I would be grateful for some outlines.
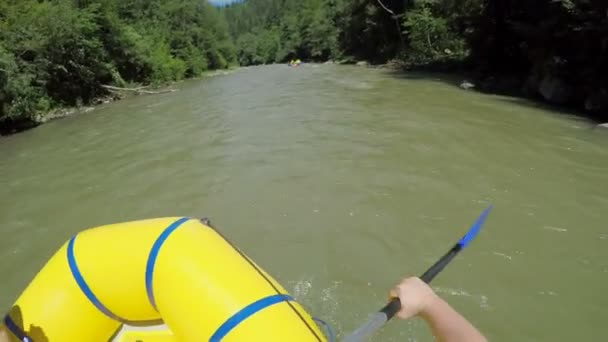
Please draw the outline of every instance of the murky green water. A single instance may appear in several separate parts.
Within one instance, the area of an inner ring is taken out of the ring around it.
[[[608,337],[608,177],[608,135],[570,116],[548,112],[524,101],[463,91],[436,76],[399,76],[383,71],[352,67],[305,65],[297,69],[280,66],[249,68],[229,75],[183,83],[180,92],[129,99],[0,140],[0,306],[5,311],[43,263],[68,237],[84,228],[121,221],[171,215],[208,216],[230,238],[290,290],[315,315],[329,320],[338,334],[347,333],[385,303],[387,290],[402,276],[420,274],[457,240],[488,202],[496,205],[479,237],[433,283],[439,293],[476,324],[492,341],[599,341]],[[423,323],[391,322],[375,339],[384,341],[431,341]]]

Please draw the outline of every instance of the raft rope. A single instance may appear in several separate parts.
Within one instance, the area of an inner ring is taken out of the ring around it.
[[[229,240],[216,228],[213,226],[208,218],[203,218],[199,220],[203,224],[211,228],[229,244],[237,253],[243,257],[270,286],[275,290],[277,294],[281,296],[286,296],[280,292],[280,291],[264,273],[258,266],[254,263],[239,249]],[[302,315],[293,305],[290,301],[285,301],[293,311],[300,319],[306,326],[319,342],[322,342],[323,340],[310,325]]]
[[[324,330],[324,334],[327,338],[329,342],[335,342],[335,336],[329,324],[323,320],[315,317],[311,318],[316,322],[318,326]]]

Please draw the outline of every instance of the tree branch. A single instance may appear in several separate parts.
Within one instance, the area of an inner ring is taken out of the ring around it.
[[[382,0],[377,0],[377,1],[384,10],[385,10],[392,15],[395,16],[395,13],[390,9],[384,5],[381,1]]]
[[[433,52],[434,50],[434,49],[431,42],[430,34],[427,31],[427,40],[429,47]]]
[[[395,21],[396,26],[398,34],[400,39],[400,43],[399,50],[402,50],[404,45],[403,37],[401,31],[401,25],[399,21],[399,18],[404,15],[403,14],[397,15],[393,11],[383,4],[381,0],[376,0],[381,7],[390,14],[391,14],[391,16]]]

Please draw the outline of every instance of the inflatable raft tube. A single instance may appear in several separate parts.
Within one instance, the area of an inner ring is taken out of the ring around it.
[[[54,342],[59,341],[139,341],[143,342],[178,341],[326,341],[310,315],[269,275],[213,228],[197,219],[178,217],[145,220],[109,225],[86,230],[73,237],[61,247],[40,271],[19,297],[0,327],[8,331],[14,341]]]

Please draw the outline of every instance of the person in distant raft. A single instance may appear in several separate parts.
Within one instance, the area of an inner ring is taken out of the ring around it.
[[[486,338],[468,321],[435,293],[430,286],[417,277],[411,277],[403,280],[393,289],[389,292],[391,297],[400,299],[402,309],[397,313],[397,317],[405,320],[417,316],[421,317],[429,325],[436,340],[440,342],[487,342]]]

